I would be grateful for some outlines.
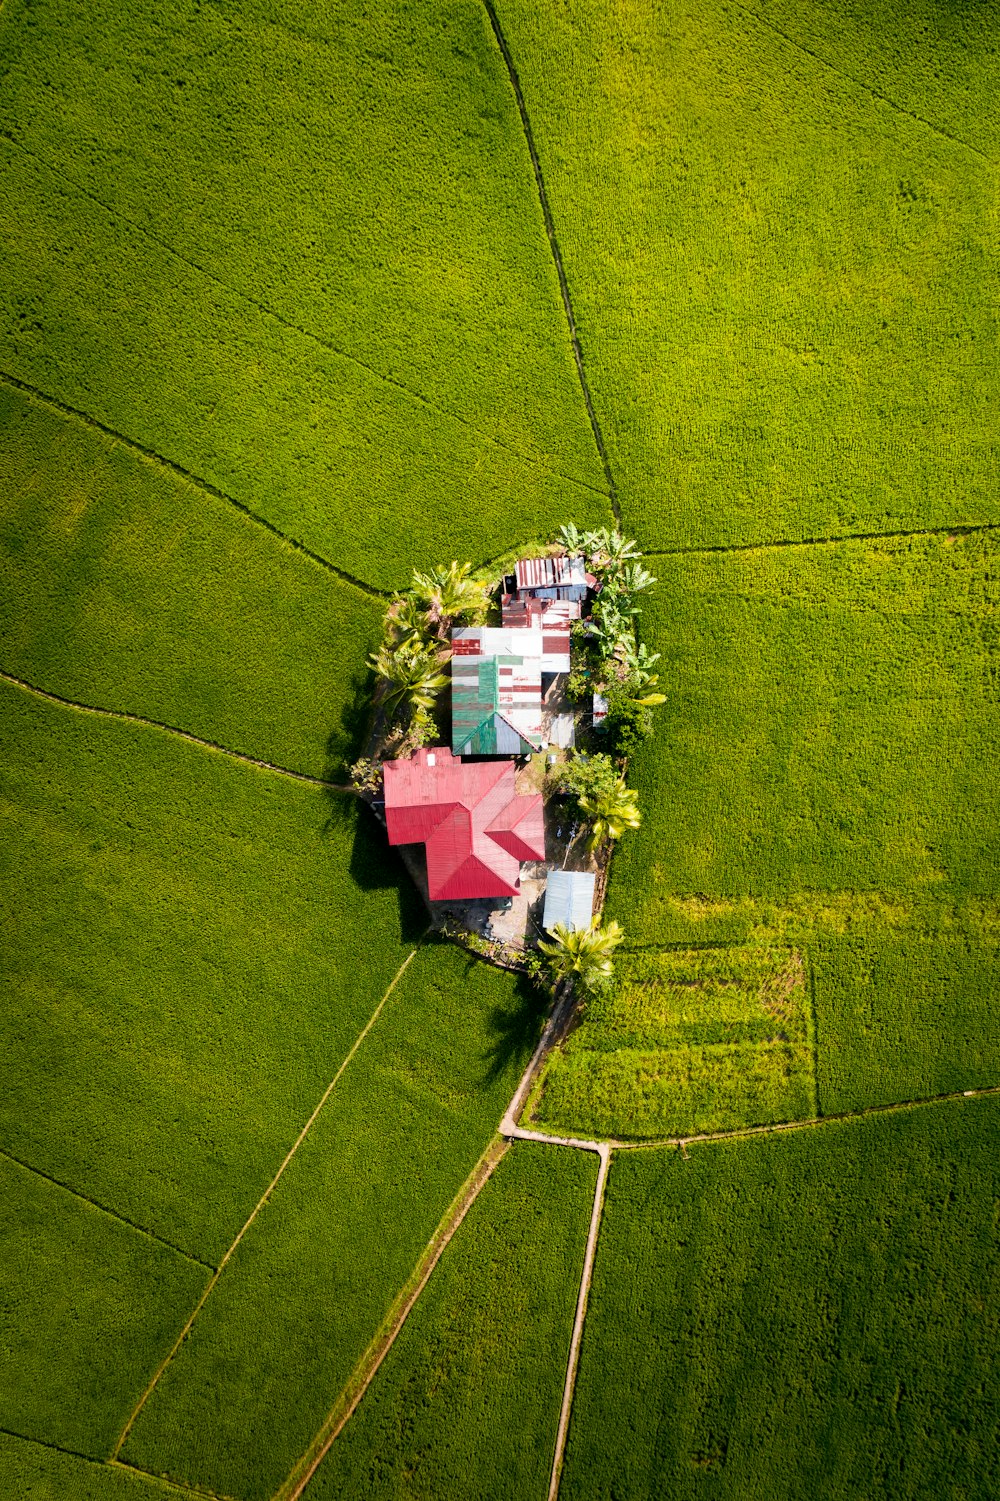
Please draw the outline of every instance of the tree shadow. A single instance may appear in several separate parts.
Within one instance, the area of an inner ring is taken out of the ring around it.
[[[550,997],[524,973],[517,973],[509,1005],[494,1008],[487,1019],[487,1027],[493,1039],[485,1054],[487,1061],[484,1083],[494,1083],[515,1063],[526,1065],[540,1038],[550,1005]],[[480,962],[470,955],[470,967]]]

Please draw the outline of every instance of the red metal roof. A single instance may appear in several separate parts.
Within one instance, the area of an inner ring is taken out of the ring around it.
[[[519,889],[520,859],[544,859],[544,821],[541,795],[523,797],[515,793],[513,762],[464,762],[445,747],[418,750],[411,758],[384,763],[386,821],[390,844],[425,842],[429,893],[432,900],[454,900],[515,895]]]

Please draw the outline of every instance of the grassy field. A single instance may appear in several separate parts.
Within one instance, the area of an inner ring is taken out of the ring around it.
[[[744,1501],[804,1501],[808,1497],[956,1497],[984,1501],[995,1495],[1000,1477],[996,1286],[1000,1272],[996,1228],[1000,1172],[1000,1105],[983,1098],[737,1142],[692,1146],[689,1156],[663,1151],[620,1154],[612,1165],[561,1493],[563,1498],[671,1496],[671,1501],[707,1496]]]
[[[11,1496],[30,1497],[32,1501],[125,1501],[170,1501],[186,1494],[177,1488],[122,1468],[114,1468],[0,1432],[0,1480]]]
[[[761,947],[626,951],[617,958],[613,991],[588,1002],[582,1023],[549,1058],[529,1109],[529,1124],[556,1132],[575,1131],[589,1137],[623,1139],[684,1134],[812,1116],[816,1113],[813,1043],[809,994],[802,957],[792,949]]]
[[[11,1],[0,17],[5,86],[0,122],[0,162],[18,213],[1,240],[0,367],[177,462],[361,578],[387,587],[405,583],[412,563],[433,556],[492,556],[572,515],[608,520],[602,472],[575,377],[566,324],[515,104],[483,11],[469,0],[429,18],[414,6],[344,7],[320,20],[291,6],[146,8],[123,33],[115,7],[32,5]],[[476,475],[478,506],[467,506],[468,474]]]
[[[335,1443],[305,1493],[309,1501],[345,1501],[370,1497],[445,1500],[522,1501],[547,1494],[577,1292],[598,1164],[592,1155],[516,1143],[480,1195],[353,1419]]]
[[[0,382],[0,429],[5,433],[0,501],[0,669],[72,699],[165,722],[227,746],[316,776],[337,772],[360,751],[359,685],[365,685],[365,658],[379,637],[384,605],[287,548],[240,512],[86,425]]]
[[[638,1138],[853,1111],[1000,1084],[996,402],[999,56],[991,7],[815,0],[644,6],[494,0],[534,138],[621,517],[661,581],[641,620],[667,695],[655,739],[631,761],[644,822],[615,855],[607,909],[628,931],[615,994],[591,1006],[532,1102],[543,1128]],[[385,592],[437,562],[505,556],[561,523],[612,519],[515,88],[484,4],[186,0],[122,11],[108,0],[3,0],[0,25],[0,670],[64,698],[161,721],[242,753],[337,781],[358,740],[361,680]],[[178,1494],[160,1475],[239,1501],[268,1501],[317,1436],[499,1122],[539,1028],[538,1002],[507,975],[421,938],[427,918],[375,824],[354,802],[153,729],[86,714],[0,681],[0,1187],[0,1493],[28,1501],[120,1501]],[[561,1498],[715,1497],[719,1501],[991,1501],[1000,1491],[997,1365],[998,1103],[968,1098],[708,1146],[615,1154],[592,1291]],[[450,1245],[366,1397],[310,1486],[309,1496],[544,1496],[595,1165],[582,1153],[515,1145]],[[128,1416],[318,1101],[349,1057],[322,1111],[226,1267],[127,1439],[123,1467],[106,1463]]]
[[[265,1501],[306,1450],[451,1202],[488,1144],[536,1038],[537,999],[522,992],[510,976],[445,945],[419,951],[276,1189],[224,1272],[187,1340],[150,1399],[123,1450],[123,1457],[152,1472],[248,1501]]]
[[[421,931],[415,899],[368,819],[348,804],[330,827],[331,805],[322,791],[247,768],[155,731],[79,715],[0,684],[3,753],[0,860],[7,897],[1,936],[7,1003],[0,1014],[5,1083],[0,1099],[0,1143],[28,1162],[211,1262],[221,1255],[252,1208]]]
[[[209,1279],[209,1270],[23,1167],[0,1156],[0,1251],[4,1288],[0,1311],[0,1428],[99,1459],[108,1456],[141,1388],[151,1377]],[[26,1493],[5,1489],[9,1497]]]
[[[999,519],[990,413],[999,393],[993,317],[998,297],[994,176],[1000,145],[994,15],[986,8],[782,0],[752,8],[725,3],[625,7],[601,0],[584,7],[502,0],[498,7],[519,71],[549,191],[599,417],[604,428],[628,526],[650,549],[912,528]]]

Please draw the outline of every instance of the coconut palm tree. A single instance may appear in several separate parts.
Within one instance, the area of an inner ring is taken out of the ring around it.
[[[431,710],[438,694],[449,682],[448,674],[441,670],[448,657],[418,642],[398,646],[384,644],[368,660],[379,679],[379,690],[382,703],[389,714],[394,716],[404,704],[413,712]]]
[[[585,988],[590,988],[611,977],[613,970],[612,955],[625,936],[618,922],[612,920],[603,928],[595,917],[588,928],[571,930],[560,924],[555,926],[550,940],[540,940],[537,947],[545,957],[553,984],[574,978]]]
[[[616,841],[626,830],[639,828],[641,820],[636,791],[628,788],[622,775],[610,789],[582,796],[577,800],[581,815],[591,824],[591,833],[587,847],[593,852],[605,837]]]
[[[389,641],[395,646],[406,644],[427,644],[429,625],[428,617],[415,597],[409,593],[395,598],[386,613],[386,630]]]
[[[443,635],[454,620],[460,618],[472,624],[478,623],[485,618],[488,608],[488,596],[486,586],[472,577],[472,566],[468,563],[460,564],[454,561],[446,567],[436,567],[426,574],[414,573],[411,594],[432,625]]]

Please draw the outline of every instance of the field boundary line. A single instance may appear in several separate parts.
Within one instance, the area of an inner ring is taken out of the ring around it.
[[[360,1359],[324,1423],[303,1455],[274,1495],[271,1501],[298,1501],[331,1447],[356,1410],[400,1333],[445,1250],[495,1169],[510,1147],[510,1141],[501,1136],[494,1136],[454,1198],[403,1287],[397,1296],[374,1338]]]
[[[219,1265],[171,1348],[142,1394],[116,1443],[111,1459],[117,1461],[132,1428],[151,1394],[192,1328],[198,1315],[217,1284],[226,1266],[272,1194],[344,1072],[377,1020],[397,985],[418,951],[416,946],[400,966],[375,1009],[338,1068],[261,1197],[220,1261]]]
[[[771,21],[740,1],[735,0],[738,9],[754,19],[763,27],[784,40],[791,46],[903,116],[922,125],[929,130],[977,155],[993,167],[997,164],[980,148],[900,104],[871,85],[856,77],[794,38]]]
[[[0,1426],[0,1433],[25,1443],[58,1453],[100,1469],[105,1469],[111,1467],[132,1470],[136,1473],[155,1480],[165,1488],[179,1495],[208,1495],[209,1493],[196,1491],[178,1482],[169,1480],[129,1465],[124,1465],[119,1461],[103,1460],[46,1440],[20,1433],[4,1426]]]
[[[945,535],[959,537],[1000,529],[1000,521],[949,524],[930,527],[837,534],[826,536],[780,539],[768,541],[726,544],[687,545],[660,549],[645,549],[642,555],[647,558],[723,554],[821,546],[831,546],[852,542],[887,540]]]
[[[482,429],[466,417],[435,402],[396,377],[386,374],[310,329],[287,318],[270,305],[225,280],[179,250],[163,237],[105,202],[76,179],[25,145],[8,131],[0,129],[0,139],[5,140],[104,211],[148,239],[232,296],[250,305],[285,329],[299,335],[346,362],[364,371],[372,378],[396,389],[437,416],[453,421],[522,462],[535,466],[542,472],[596,494],[606,494],[599,487],[548,465],[540,456],[526,453]]]
[[[600,1163],[596,1184],[591,1220],[585,1250],[584,1261],[571,1341],[561,1409],[548,1493],[548,1501],[556,1501],[559,1492],[568,1430],[575,1390],[581,1344],[605,1195],[606,1182],[610,1163],[611,1151],[605,1143],[598,1147]]]
[[[0,1145],[0,1156],[15,1164],[23,1170],[42,1179],[101,1213],[124,1225],[133,1231],[162,1245],[188,1261],[211,1273],[216,1271],[215,1265],[197,1256],[164,1237],[95,1199],[21,1158],[6,1148]]]
[[[585,371],[583,353],[571,299],[565,268],[535,140],[518,72],[492,0],[482,0],[498,49],[506,68],[516,103],[533,171],[547,238],[558,281],[579,381],[596,448],[605,474],[609,498],[616,523],[621,523],[620,505],[608,454]]]
[[[136,439],[130,437],[111,427],[92,415],[40,389],[7,371],[0,369],[0,381],[60,413],[72,418],[109,439],[124,446],[152,465],[165,470],[194,488],[232,507],[293,551],[300,554],[344,583],[371,598],[392,599],[392,592],[372,585],[341,568],[300,540],[289,535],[243,502]]]
[[[128,711],[110,709],[77,701],[39,687],[0,667],[0,679],[34,696],[80,713],[146,727],[165,733],[243,764],[313,786],[350,795],[357,796],[353,787],[328,781],[237,751],[178,727]]]

